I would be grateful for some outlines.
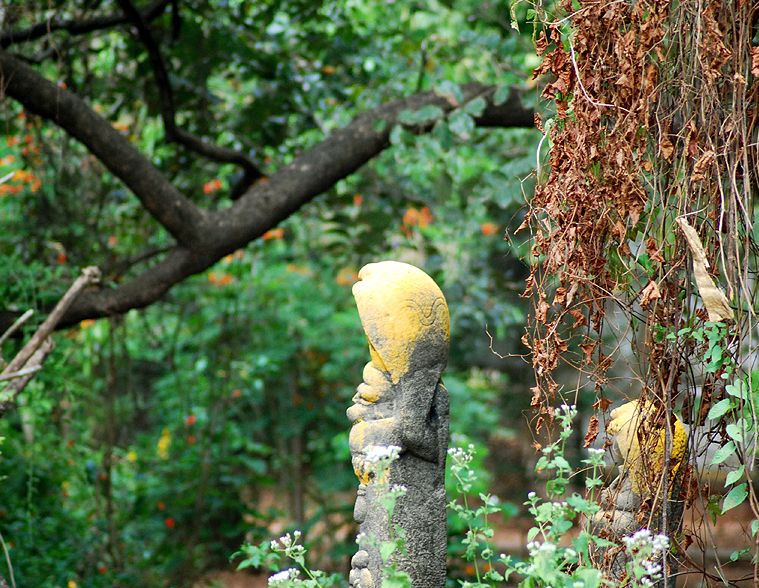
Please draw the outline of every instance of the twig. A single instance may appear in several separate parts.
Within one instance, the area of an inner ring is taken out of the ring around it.
[[[64,21],[52,18],[22,30],[10,31],[0,36],[0,46],[4,48],[16,43],[29,42],[49,35],[56,30],[65,30],[71,35],[80,35],[120,25],[128,22],[128,17],[122,14],[95,17],[90,20],[82,21],[68,20]],[[152,21],[163,13],[165,7],[171,0],[159,0],[143,13],[143,18],[148,21]]]
[[[86,287],[99,281],[100,277],[100,270],[95,266],[84,268],[81,275],[77,278],[52,311],[27,343],[11,361],[2,372],[0,376],[19,371],[32,356],[42,343],[52,332],[57,324],[82,290]]]
[[[29,309],[16,320],[3,334],[0,338],[0,347],[6,342],[9,337],[23,325],[34,313],[34,309]]]
[[[167,139],[182,145],[194,152],[215,161],[239,165],[244,170],[245,185],[242,191],[264,174],[248,156],[241,152],[211,143],[178,126],[176,122],[176,109],[173,90],[166,66],[158,44],[143,17],[131,0],[116,0],[124,13],[136,29],[138,37],[146,49],[154,74],[160,105],[160,110]]]
[[[16,588],[16,584],[11,560],[9,552],[7,546],[1,533],[0,534],[0,543],[3,549],[9,573],[12,588]],[[8,588],[8,585],[4,578],[0,576],[0,588]]]
[[[0,374],[0,381],[7,380],[13,380],[0,391],[0,416],[6,412],[19,393],[42,366],[47,356],[52,350],[54,346],[49,336],[55,328],[57,324],[83,289],[88,286],[97,282],[100,278],[100,270],[95,267],[88,267],[82,270],[82,274],[77,278],[46,319],[38,328],[31,338]]]
[[[29,360],[32,365],[23,369],[13,373],[0,375],[0,381],[5,381],[14,379],[34,374],[42,368],[41,364],[35,364]],[[36,356],[32,356],[32,360],[33,358]]]

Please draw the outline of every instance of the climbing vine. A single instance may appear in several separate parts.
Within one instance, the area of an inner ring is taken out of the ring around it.
[[[550,143],[549,160],[537,171],[539,182],[522,227],[533,231],[532,266],[525,293],[534,303],[523,342],[530,348],[536,379],[532,402],[537,409],[536,430],[552,419],[557,396],[565,403],[594,399],[585,445],[595,442],[612,401],[631,396],[653,407],[637,435],[665,438],[663,462],[652,466],[652,500],[637,513],[640,526],[655,527],[670,535],[679,567],[720,579],[687,558],[686,549],[698,534],[693,525],[682,525],[684,507],[691,506],[698,517],[705,509],[718,515],[747,502],[755,519],[759,519],[759,503],[750,479],[756,446],[757,349],[755,308],[757,259],[754,199],[757,192],[757,127],[759,83],[758,4],[743,0],[735,2],[642,0],[637,2],[563,0],[556,11],[536,4],[536,48],[543,61],[534,73],[553,114],[535,122]],[[688,467],[682,468],[672,460],[672,427],[677,414],[690,427]],[[757,525],[746,524],[747,548],[757,558]],[[715,485],[709,469],[728,469],[725,489]]]

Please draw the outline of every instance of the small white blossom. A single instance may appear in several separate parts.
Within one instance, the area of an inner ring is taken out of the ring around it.
[[[371,445],[366,447],[364,451],[366,461],[372,463],[376,463],[382,460],[387,459],[393,460],[398,458],[400,454],[401,448],[397,446],[390,445],[386,446],[380,445]]]
[[[527,496],[528,500],[532,500],[536,498],[536,492],[532,491],[530,491]]]
[[[607,452],[603,449],[597,448],[588,448],[587,452],[591,455],[597,456],[601,456],[605,454]]]
[[[662,534],[657,534],[652,540],[652,545],[654,552],[663,552],[669,549],[669,539],[666,535]]]
[[[268,585],[274,585],[286,582],[290,580],[294,580],[298,579],[300,572],[294,568],[290,568],[276,573],[269,577],[268,581]]]

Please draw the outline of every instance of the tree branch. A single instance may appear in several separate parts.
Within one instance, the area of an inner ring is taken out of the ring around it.
[[[169,252],[164,259],[132,280],[116,288],[84,293],[61,321],[61,326],[68,326],[86,318],[94,318],[123,313],[131,309],[144,307],[158,300],[174,285],[189,276],[207,269],[224,256],[247,244],[288,217],[309,201],[329,189],[339,180],[349,175],[376,156],[389,146],[389,135],[401,112],[405,110],[416,110],[427,105],[436,105],[447,113],[455,108],[446,98],[427,92],[389,103],[358,117],[346,127],[335,132],[272,176],[268,182],[256,184],[230,208],[216,212],[208,221],[202,240],[206,247],[201,251],[178,247]],[[466,100],[482,95],[488,104],[482,115],[474,120],[481,126],[533,127],[533,112],[523,107],[515,91],[505,105],[496,107],[491,103],[495,87],[473,84],[463,88]],[[433,123],[414,127],[417,132],[430,131]]]
[[[5,48],[13,44],[33,41],[56,31],[64,30],[71,35],[80,35],[121,25],[129,21],[126,15],[111,15],[97,17],[85,21],[67,20],[63,21],[52,19],[21,30],[13,31],[0,35],[0,47]],[[158,0],[142,14],[142,18],[148,22],[153,20],[162,14],[165,8],[172,0]]]
[[[455,108],[448,98],[439,96],[433,92],[424,92],[383,105],[372,111],[361,115],[344,128],[337,131],[270,177],[268,182],[255,185],[227,211],[220,211],[211,220],[212,234],[221,234],[234,250],[256,238],[288,217],[309,201],[329,189],[338,181],[348,176],[388,147],[390,134],[401,112],[408,110],[415,111],[430,105],[438,106],[446,115]],[[486,101],[486,107],[481,116],[474,119],[478,125],[492,127],[534,127],[534,116],[532,110],[523,107],[517,92],[512,92],[512,96],[502,105],[496,106],[492,103],[495,87],[478,84],[470,84],[462,88],[465,103],[481,95]],[[428,132],[434,125],[434,121],[411,128],[418,133]]]
[[[163,226],[182,244],[188,247],[201,246],[198,242],[206,215],[172,185],[155,166],[106,121],[76,95],[55,85],[22,61],[0,49],[0,80],[2,84],[2,94],[10,96],[19,102],[28,110],[52,121],[83,144],[117,177],[123,181],[158,222]]]
[[[140,40],[146,49],[154,74],[157,86],[160,104],[160,109],[167,139],[182,145],[193,151],[214,161],[237,164],[243,168],[244,179],[247,183],[246,187],[263,175],[254,162],[244,154],[232,149],[212,144],[193,134],[184,129],[178,127],[176,123],[176,110],[173,91],[168,73],[160,49],[145,20],[130,0],[117,0],[124,13],[134,25]]]

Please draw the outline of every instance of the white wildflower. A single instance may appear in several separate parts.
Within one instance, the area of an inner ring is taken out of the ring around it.
[[[397,446],[390,445],[386,446],[380,445],[370,445],[364,449],[366,462],[375,463],[386,459],[393,460],[398,458],[400,454],[401,448]]]
[[[669,539],[666,535],[662,534],[657,534],[652,540],[652,545],[654,552],[663,553],[669,549]]]
[[[269,577],[268,581],[268,585],[274,585],[292,580],[297,580],[299,577],[300,571],[294,568],[290,568],[276,573]]]

